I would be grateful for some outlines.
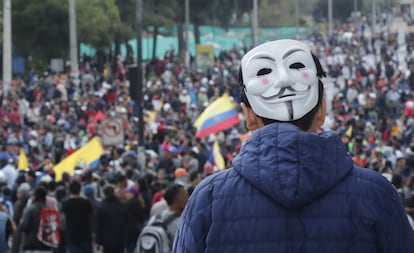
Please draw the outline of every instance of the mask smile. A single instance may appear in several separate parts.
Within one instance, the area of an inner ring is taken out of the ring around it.
[[[292,86],[289,87],[280,88],[280,89],[278,93],[272,95],[268,95],[262,94],[261,97],[265,100],[269,102],[278,103],[284,102],[290,100],[296,100],[305,97],[308,93],[311,87],[310,85],[306,90],[300,91],[295,90]]]

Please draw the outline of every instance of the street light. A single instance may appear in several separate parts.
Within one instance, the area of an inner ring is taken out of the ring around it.
[[[252,35],[252,45],[255,46],[256,46],[258,38],[258,0],[253,0],[252,21],[252,27],[253,31]]]
[[[185,0],[185,40],[186,42],[184,60],[186,68],[189,69],[190,65],[190,48],[189,29],[190,10],[189,5],[189,0]]]
[[[136,0],[136,23],[137,45],[137,74],[136,72],[137,79],[136,84],[129,84],[137,86],[137,94],[135,103],[136,103],[138,111],[138,131],[139,145],[141,148],[144,144],[144,127],[143,104],[143,91],[142,68],[142,28],[143,0]]]
[[[331,36],[332,36],[333,32],[333,11],[332,0],[328,0],[328,35]]]
[[[76,13],[75,0],[69,0],[69,25],[70,45],[70,50],[71,74],[76,77],[77,77],[79,73],[78,72],[79,68],[78,67],[78,59],[77,40],[77,36]]]
[[[3,3],[3,81],[4,93],[8,93],[11,88],[12,74],[12,66],[11,33],[11,0],[4,0]]]
[[[298,34],[299,18],[299,0],[295,0],[295,32],[296,38],[298,38]]]

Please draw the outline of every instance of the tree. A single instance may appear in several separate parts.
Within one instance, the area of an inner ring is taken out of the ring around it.
[[[110,48],[115,36],[113,35],[122,28],[118,7],[115,2],[115,0],[89,0],[85,1],[77,1],[77,13],[78,35],[78,40],[87,43],[98,49]]]
[[[294,25],[295,21],[294,17],[295,17],[294,1],[278,0],[279,1],[261,0],[259,4],[258,10],[259,8],[261,15],[259,15],[259,23],[260,27],[271,27],[290,26]]]
[[[156,54],[157,41],[157,37],[160,32],[160,27],[165,28],[167,33],[170,31],[175,24],[177,19],[177,13],[179,13],[179,2],[171,0],[154,0],[150,1],[144,1],[144,22],[145,28],[148,32],[152,33],[153,39],[153,47],[152,58],[155,58]]]
[[[14,0],[12,7],[12,16],[13,32],[12,36],[14,55],[27,57],[31,56],[34,61],[39,62],[33,64],[43,66],[47,65],[48,60],[52,58],[66,58],[68,54],[69,43],[68,40],[69,36],[68,27],[68,5],[67,1],[55,0],[44,0],[41,5],[37,1]]]
[[[60,58],[67,59],[69,55],[69,27],[68,0],[44,0],[40,3],[36,1],[24,0],[14,0],[12,5],[13,43],[14,55],[17,55],[33,59],[32,64],[36,67],[45,68],[51,58]],[[114,0],[89,0],[87,1],[77,1],[77,17],[78,41],[82,41],[90,44],[94,47],[99,49],[109,47],[113,41],[113,32],[119,28],[119,12]]]
[[[136,37],[136,0],[117,0],[116,3],[119,9],[121,24],[118,30],[114,33],[115,39],[114,37],[115,49],[115,55],[118,55],[120,52],[120,45],[123,41],[127,46],[127,63],[133,62],[134,54],[133,56],[132,48],[128,45],[128,41],[132,38]],[[116,67],[116,62],[114,62],[112,67]]]

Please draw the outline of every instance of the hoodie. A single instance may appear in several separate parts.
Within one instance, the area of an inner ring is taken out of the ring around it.
[[[337,134],[333,132],[324,132],[320,134],[300,131],[295,125],[287,123],[273,123],[255,131],[242,147],[240,153],[233,161],[233,168],[218,173],[203,180],[195,190],[183,212],[181,224],[176,236],[173,251],[178,253],[189,252],[250,252],[319,253],[328,252],[343,253],[414,252],[414,234],[409,224],[397,192],[387,180],[376,172],[357,167]]]

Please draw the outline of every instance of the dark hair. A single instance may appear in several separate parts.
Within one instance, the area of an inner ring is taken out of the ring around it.
[[[293,121],[288,121],[295,125],[299,128],[304,131],[308,131],[311,127],[315,116],[322,103],[323,96],[324,92],[324,88],[321,79],[326,76],[326,72],[323,69],[317,57],[312,53],[312,56],[316,66],[317,70],[317,75],[319,79],[318,82],[318,101],[315,107],[305,115],[301,118]],[[252,108],[247,98],[245,85],[243,82],[242,70],[240,66],[239,70],[239,74],[238,78],[240,91],[240,102],[245,104],[247,107]],[[267,124],[282,122],[277,120],[260,117],[265,125],[269,125]]]
[[[199,175],[199,172],[197,171],[193,171],[190,173],[189,180],[191,181],[195,180]]]
[[[404,188],[403,187],[403,180],[401,176],[402,175],[395,174],[392,176],[391,183],[398,189]]]
[[[120,183],[126,181],[128,179],[126,175],[120,174],[117,176],[117,182]]]
[[[167,188],[164,194],[164,198],[169,206],[171,206],[174,202],[178,195],[181,189],[183,189],[185,188],[181,185],[177,184],[173,184],[173,185]]]
[[[34,196],[34,201],[43,202],[47,201],[46,200],[47,191],[44,187],[39,185],[35,190],[33,194]]]
[[[103,190],[103,192],[106,198],[110,198],[115,196],[114,189],[114,187],[110,185],[106,185]]]
[[[79,195],[81,190],[81,183],[75,180],[73,181],[69,184],[69,192],[74,195]]]
[[[11,194],[11,189],[6,186],[3,186],[1,190],[2,190],[2,194],[5,196],[10,196]]]
[[[64,186],[61,185],[57,187],[56,188],[55,196],[57,201],[60,202],[66,197],[66,190]]]

